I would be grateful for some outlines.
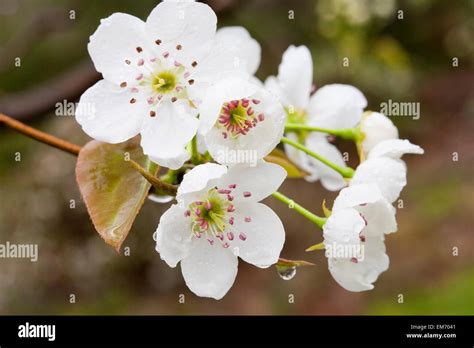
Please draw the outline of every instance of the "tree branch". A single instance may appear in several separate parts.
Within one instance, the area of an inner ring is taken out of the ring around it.
[[[41,142],[76,156],[78,156],[81,149],[81,146],[69,142],[33,128],[23,123],[1,113],[0,114],[0,124],[4,124],[8,127],[22,134]],[[131,166],[136,170],[159,191],[171,195],[176,195],[177,187],[174,185],[163,182],[144,169],[139,164],[132,160],[129,160]]]
[[[66,141],[31,127],[23,123],[1,113],[0,114],[0,123],[4,124],[10,128],[22,134],[46,144],[54,147],[61,150],[77,156],[81,148],[80,146]]]

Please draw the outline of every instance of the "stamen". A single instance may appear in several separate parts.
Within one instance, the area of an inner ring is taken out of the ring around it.
[[[358,259],[354,257],[353,258],[352,257],[350,261],[353,263],[357,264],[358,263]]]
[[[359,237],[361,242],[365,242],[366,241],[366,237],[364,235],[360,235]]]
[[[140,47],[136,47],[136,51],[139,53],[140,53],[144,50]]]
[[[246,191],[244,193],[243,191],[243,196],[246,198],[251,197],[252,194],[250,193],[252,192]]]
[[[193,69],[194,68],[196,67],[198,63],[195,61],[193,61],[191,65],[192,65]]]
[[[235,209],[233,205],[232,204],[228,206],[230,207],[227,208],[227,212],[231,212],[230,213],[235,211]]]
[[[258,115],[258,121],[262,122],[263,120],[264,122],[265,117],[263,113],[262,113]]]
[[[214,244],[214,240],[210,239],[207,239],[207,240],[212,247]]]
[[[230,184],[227,186],[231,189],[234,189],[238,186],[235,184]]]
[[[184,213],[185,218],[186,217],[189,217],[191,215],[191,211],[190,210],[186,210]]]
[[[167,52],[165,52],[161,55],[165,58],[168,58],[169,54],[170,53],[166,51]]]
[[[225,189],[220,189],[219,188],[218,193],[223,194],[230,194],[231,192],[231,190]]]
[[[244,241],[248,238],[247,237],[242,231],[239,235],[239,239],[243,241]]]
[[[191,79],[187,82],[191,85],[195,84],[194,83],[194,79]]]
[[[156,112],[152,110],[150,112],[150,117],[155,117],[156,116]]]
[[[252,99],[252,103],[256,105],[260,103],[260,100],[256,99]]]
[[[137,64],[138,66],[142,66],[144,63],[144,59],[140,59]]]
[[[176,97],[172,97],[171,100],[171,102],[176,102],[177,100],[177,98]]]
[[[138,88],[134,87],[131,89],[132,94],[133,93],[138,93],[139,92]]]
[[[228,194],[227,197],[228,201],[233,201],[234,197],[232,195]]]
[[[368,223],[365,217],[360,213],[359,214],[362,218],[364,221],[366,227],[368,224]]]
[[[251,222],[252,218],[251,220],[251,217],[245,217],[244,221],[245,219],[245,222]]]
[[[231,245],[227,242],[225,242],[222,246],[225,248],[229,248],[230,246]]]
[[[120,87],[124,88],[127,87],[127,82],[122,82],[120,85]]]
[[[189,72],[185,72],[183,76],[184,76],[185,80],[186,79],[190,76],[190,73]]]
[[[159,45],[163,42],[159,39],[158,39],[155,41],[156,45]]]
[[[227,237],[231,242],[234,238],[234,234],[232,232],[228,232],[227,235]]]
[[[138,74],[136,78],[135,78],[137,81],[143,79],[143,75],[141,72],[139,75]]]
[[[137,101],[135,100],[137,99],[133,98],[131,100],[130,98],[130,103],[133,104]]]
[[[126,61],[125,59],[125,63],[128,65],[132,64],[131,63],[131,61],[127,59]]]
[[[153,105],[154,101],[153,97],[148,97],[147,99],[147,103],[151,105],[152,103]]]
[[[179,43],[176,47],[177,50],[181,50],[182,49],[182,45],[180,44]]]
[[[207,211],[208,209],[208,211],[212,209],[212,204],[210,202],[206,202],[205,207]]]
[[[229,222],[230,225],[233,225],[234,223],[234,217],[230,217]]]

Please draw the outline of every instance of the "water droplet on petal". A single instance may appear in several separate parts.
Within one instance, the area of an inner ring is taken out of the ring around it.
[[[279,267],[278,266],[277,271],[280,277],[284,280],[291,280],[296,274],[296,267],[294,266],[292,267]]]
[[[153,234],[153,240],[156,241],[157,241],[157,234],[156,230]]]

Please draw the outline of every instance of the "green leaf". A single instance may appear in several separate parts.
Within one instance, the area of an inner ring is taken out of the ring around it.
[[[327,208],[326,204],[326,200],[324,198],[323,201],[322,206],[323,212],[326,218],[330,216],[332,213],[332,211],[331,210]]]
[[[316,244],[309,247],[305,250],[306,252],[318,250],[324,250],[325,248],[324,242],[322,242],[317,244]]]
[[[277,268],[288,268],[292,267],[309,266],[314,266],[314,264],[310,262],[302,260],[292,260],[281,258],[279,258],[278,262],[276,265]]]
[[[289,159],[284,152],[278,149],[274,149],[270,154],[265,157],[265,161],[277,164],[283,167],[287,172],[289,178],[302,178],[308,175],[305,171],[300,168]]]
[[[93,140],[86,144],[82,149],[79,154],[76,166],[76,179],[88,212],[97,231],[106,243],[114,247],[118,252],[147,196],[151,185],[142,175],[132,168],[129,162],[130,158],[155,175],[159,167],[153,163],[142,153],[138,137],[120,144],[108,144]]]

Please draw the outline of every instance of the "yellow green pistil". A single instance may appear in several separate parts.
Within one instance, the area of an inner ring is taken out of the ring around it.
[[[175,74],[173,72],[169,71],[163,71],[158,74],[153,76],[152,83],[152,87],[157,93],[161,94],[165,94],[174,90],[177,84],[177,78]]]
[[[223,104],[219,118],[216,124],[218,127],[223,129],[222,134],[226,140],[229,134],[234,138],[236,138],[242,135],[246,135],[252,128],[256,127],[257,123],[264,121],[265,117],[264,113],[257,113],[257,106],[261,101],[257,99],[252,99],[250,100],[245,98],[240,100],[234,100]]]
[[[300,124],[305,125],[307,121],[307,115],[306,111],[302,109],[298,109],[291,107],[285,107],[285,109],[287,116],[287,122],[291,124]],[[299,142],[304,142],[308,134],[308,131],[300,130],[292,130],[291,132],[296,134]]]

